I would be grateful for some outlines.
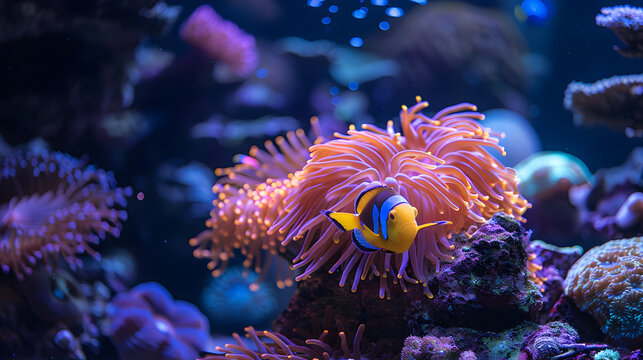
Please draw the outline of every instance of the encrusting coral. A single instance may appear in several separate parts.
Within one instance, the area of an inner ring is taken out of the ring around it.
[[[91,167],[84,167],[81,161],[62,153],[53,152],[41,154],[31,154],[15,153],[3,159],[0,175],[0,265],[4,273],[12,271],[19,279],[32,273],[32,268],[40,261],[49,269],[57,264],[59,257],[65,260],[72,269],[82,264],[77,255],[81,253],[87,253],[96,257],[101,257],[90,245],[99,243],[108,233],[116,237],[120,236],[121,222],[127,218],[126,211],[118,209],[126,206],[126,197],[131,195],[131,188],[116,188],[113,173]]]
[[[219,197],[207,226],[213,228],[191,240],[197,257],[211,257],[210,267],[217,275],[221,263],[228,260],[234,248],[241,248],[248,266],[257,259],[257,253],[263,249],[274,253],[283,252],[285,247],[299,250],[293,261],[296,268],[306,267],[297,280],[304,279],[331,261],[330,273],[343,267],[340,285],[344,285],[353,272],[351,290],[356,291],[358,283],[370,276],[380,277],[380,297],[389,297],[389,279],[406,289],[408,284],[422,283],[427,296],[432,296],[427,285],[434,272],[439,271],[439,261],[453,258],[447,253],[452,247],[448,242],[451,232],[466,231],[502,210],[522,220],[521,215],[530,204],[516,190],[517,179],[515,171],[502,165],[486,151],[485,147],[495,148],[504,153],[496,134],[476,122],[484,118],[472,104],[460,104],[441,110],[432,119],[420,112],[429,105],[418,97],[417,104],[409,108],[403,106],[400,115],[402,134],[395,132],[392,120],[384,130],[371,125],[363,125],[363,130],[350,129],[346,135],[335,133],[336,139],[310,146],[310,159],[300,171],[294,167],[307,159],[307,139],[302,132],[290,133],[287,140],[277,140],[281,153],[271,143],[267,143],[271,156],[255,149],[240,161],[250,165],[223,171],[229,178],[219,183],[232,182],[238,185],[215,185]],[[420,232],[409,250],[399,255],[379,251],[364,254],[351,242],[350,235],[335,227],[321,211],[353,212],[353,203],[360,192],[374,182],[385,184],[399,193],[418,209],[418,223],[425,223],[437,220],[450,220],[452,224]],[[281,158],[288,167],[276,170],[280,178],[272,178],[267,169],[274,169]]]
[[[643,336],[643,238],[635,238],[610,241],[598,247],[593,248],[581,257],[572,267],[567,275],[564,284],[565,295],[571,297],[579,308],[593,316],[601,326],[601,330],[612,339],[630,341],[640,341]]]

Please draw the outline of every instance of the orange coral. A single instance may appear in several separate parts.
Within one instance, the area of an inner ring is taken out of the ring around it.
[[[572,266],[564,282],[565,295],[571,297],[580,309],[592,315],[599,323],[603,332],[614,339],[643,339],[643,238],[638,237],[629,239],[613,240],[590,250],[585,254]]]
[[[393,125],[390,121],[386,130],[365,124],[362,131],[351,129],[346,135],[336,134],[337,139],[310,147],[311,159],[301,172],[294,174],[299,185],[286,196],[284,212],[271,228],[269,234],[286,234],[283,244],[288,245],[291,241],[303,239],[301,250],[294,260],[297,268],[306,267],[297,280],[305,278],[329,261],[334,260],[330,273],[342,268],[341,285],[345,284],[350,273],[354,272],[351,288],[355,292],[359,281],[373,275],[380,277],[380,297],[389,296],[388,277],[406,290],[406,283],[423,283],[426,295],[431,296],[427,286],[432,268],[439,271],[439,261],[452,259],[446,251],[452,248],[448,241],[451,232],[466,231],[472,226],[483,222],[497,212],[504,211],[519,218],[529,204],[517,192],[515,170],[504,167],[483,148],[493,147],[503,152],[494,133],[480,126],[475,120],[484,118],[472,104],[462,104],[447,108],[430,118],[420,112],[429,105],[418,98],[418,104],[410,108],[403,106],[400,114],[402,134],[393,132]],[[325,209],[342,212],[353,212],[353,202],[359,193],[376,180],[396,190],[418,209],[418,224],[438,220],[449,220],[454,223],[420,232],[409,250],[401,255],[381,252],[363,253],[350,241],[350,234],[340,231],[320,212]]]

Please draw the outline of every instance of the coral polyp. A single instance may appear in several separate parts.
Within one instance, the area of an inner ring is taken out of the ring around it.
[[[84,167],[80,161],[64,153],[53,152],[42,154],[30,154],[16,153],[3,159],[0,175],[0,265],[4,273],[12,272],[19,278],[29,275],[36,264],[42,262],[49,269],[56,265],[59,257],[63,259],[73,268],[83,264],[76,255],[85,253],[98,258],[101,256],[90,246],[98,243],[109,234],[116,237],[120,236],[121,222],[127,218],[127,213],[122,209],[126,204],[126,197],[131,195],[131,189],[117,187],[112,173],[91,167]]]
[[[335,134],[336,139],[310,147],[311,158],[303,169],[295,174],[293,179],[298,184],[284,199],[284,210],[269,231],[273,234],[286,234],[282,244],[288,246],[294,241],[301,241],[300,251],[295,257],[296,268],[306,268],[296,279],[303,279],[330,262],[330,273],[342,269],[341,287],[347,282],[352,273],[351,290],[356,291],[359,281],[373,275],[380,277],[380,297],[390,296],[388,282],[399,283],[404,291],[409,284],[421,283],[430,298],[428,283],[432,273],[439,271],[440,260],[452,260],[449,250],[453,249],[448,240],[452,232],[468,231],[470,227],[485,221],[498,212],[503,211],[519,219],[528,206],[528,202],[520,196],[516,188],[517,180],[514,169],[506,168],[487,152],[485,148],[495,148],[504,153],[495,134],[474,121],[485,118],[470,104],[461,104],[441,110],[432,119],[420,112],[429,105],[418,97],[418,103],[410,108],[403,106],[400,115],[402,134],[395,132],[391,121],[385,130],[366,124],[362,130],[350,129],[347,134]],[[403,253],[395,254],[378,251],[371,253],[361,252],[352,242],[349,234],[343,232],[331,223],[321,210],[353,212],[353,204],[358,194],[375,181],[390,187],[407,199],[418,210],[417,223],[426,223],[438,220],[448,220],[453,223],[419,232],[410,249]]]

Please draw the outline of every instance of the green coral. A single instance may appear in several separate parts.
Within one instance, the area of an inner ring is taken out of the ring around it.
[[[616,351],[612,349],[607,349],[599,352],[594,355],[593,359],[596,360],[619,360],[621,359],[620,354]]]

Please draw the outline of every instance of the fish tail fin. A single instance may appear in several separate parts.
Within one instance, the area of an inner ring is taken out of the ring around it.
[[[328,217],[340,230],[344,231],[348,231],[352,230],[356,228],[360,228],[360,224],[359,217],[357,214],[350,213],[336,212],[326,210],[321,212]]]
[[[441,225],[452,224],[452,222],[450,221],[438,221],[434,222],[428,223],[418,226],[418,231],[423,228],[424,228],[437,225]]]

